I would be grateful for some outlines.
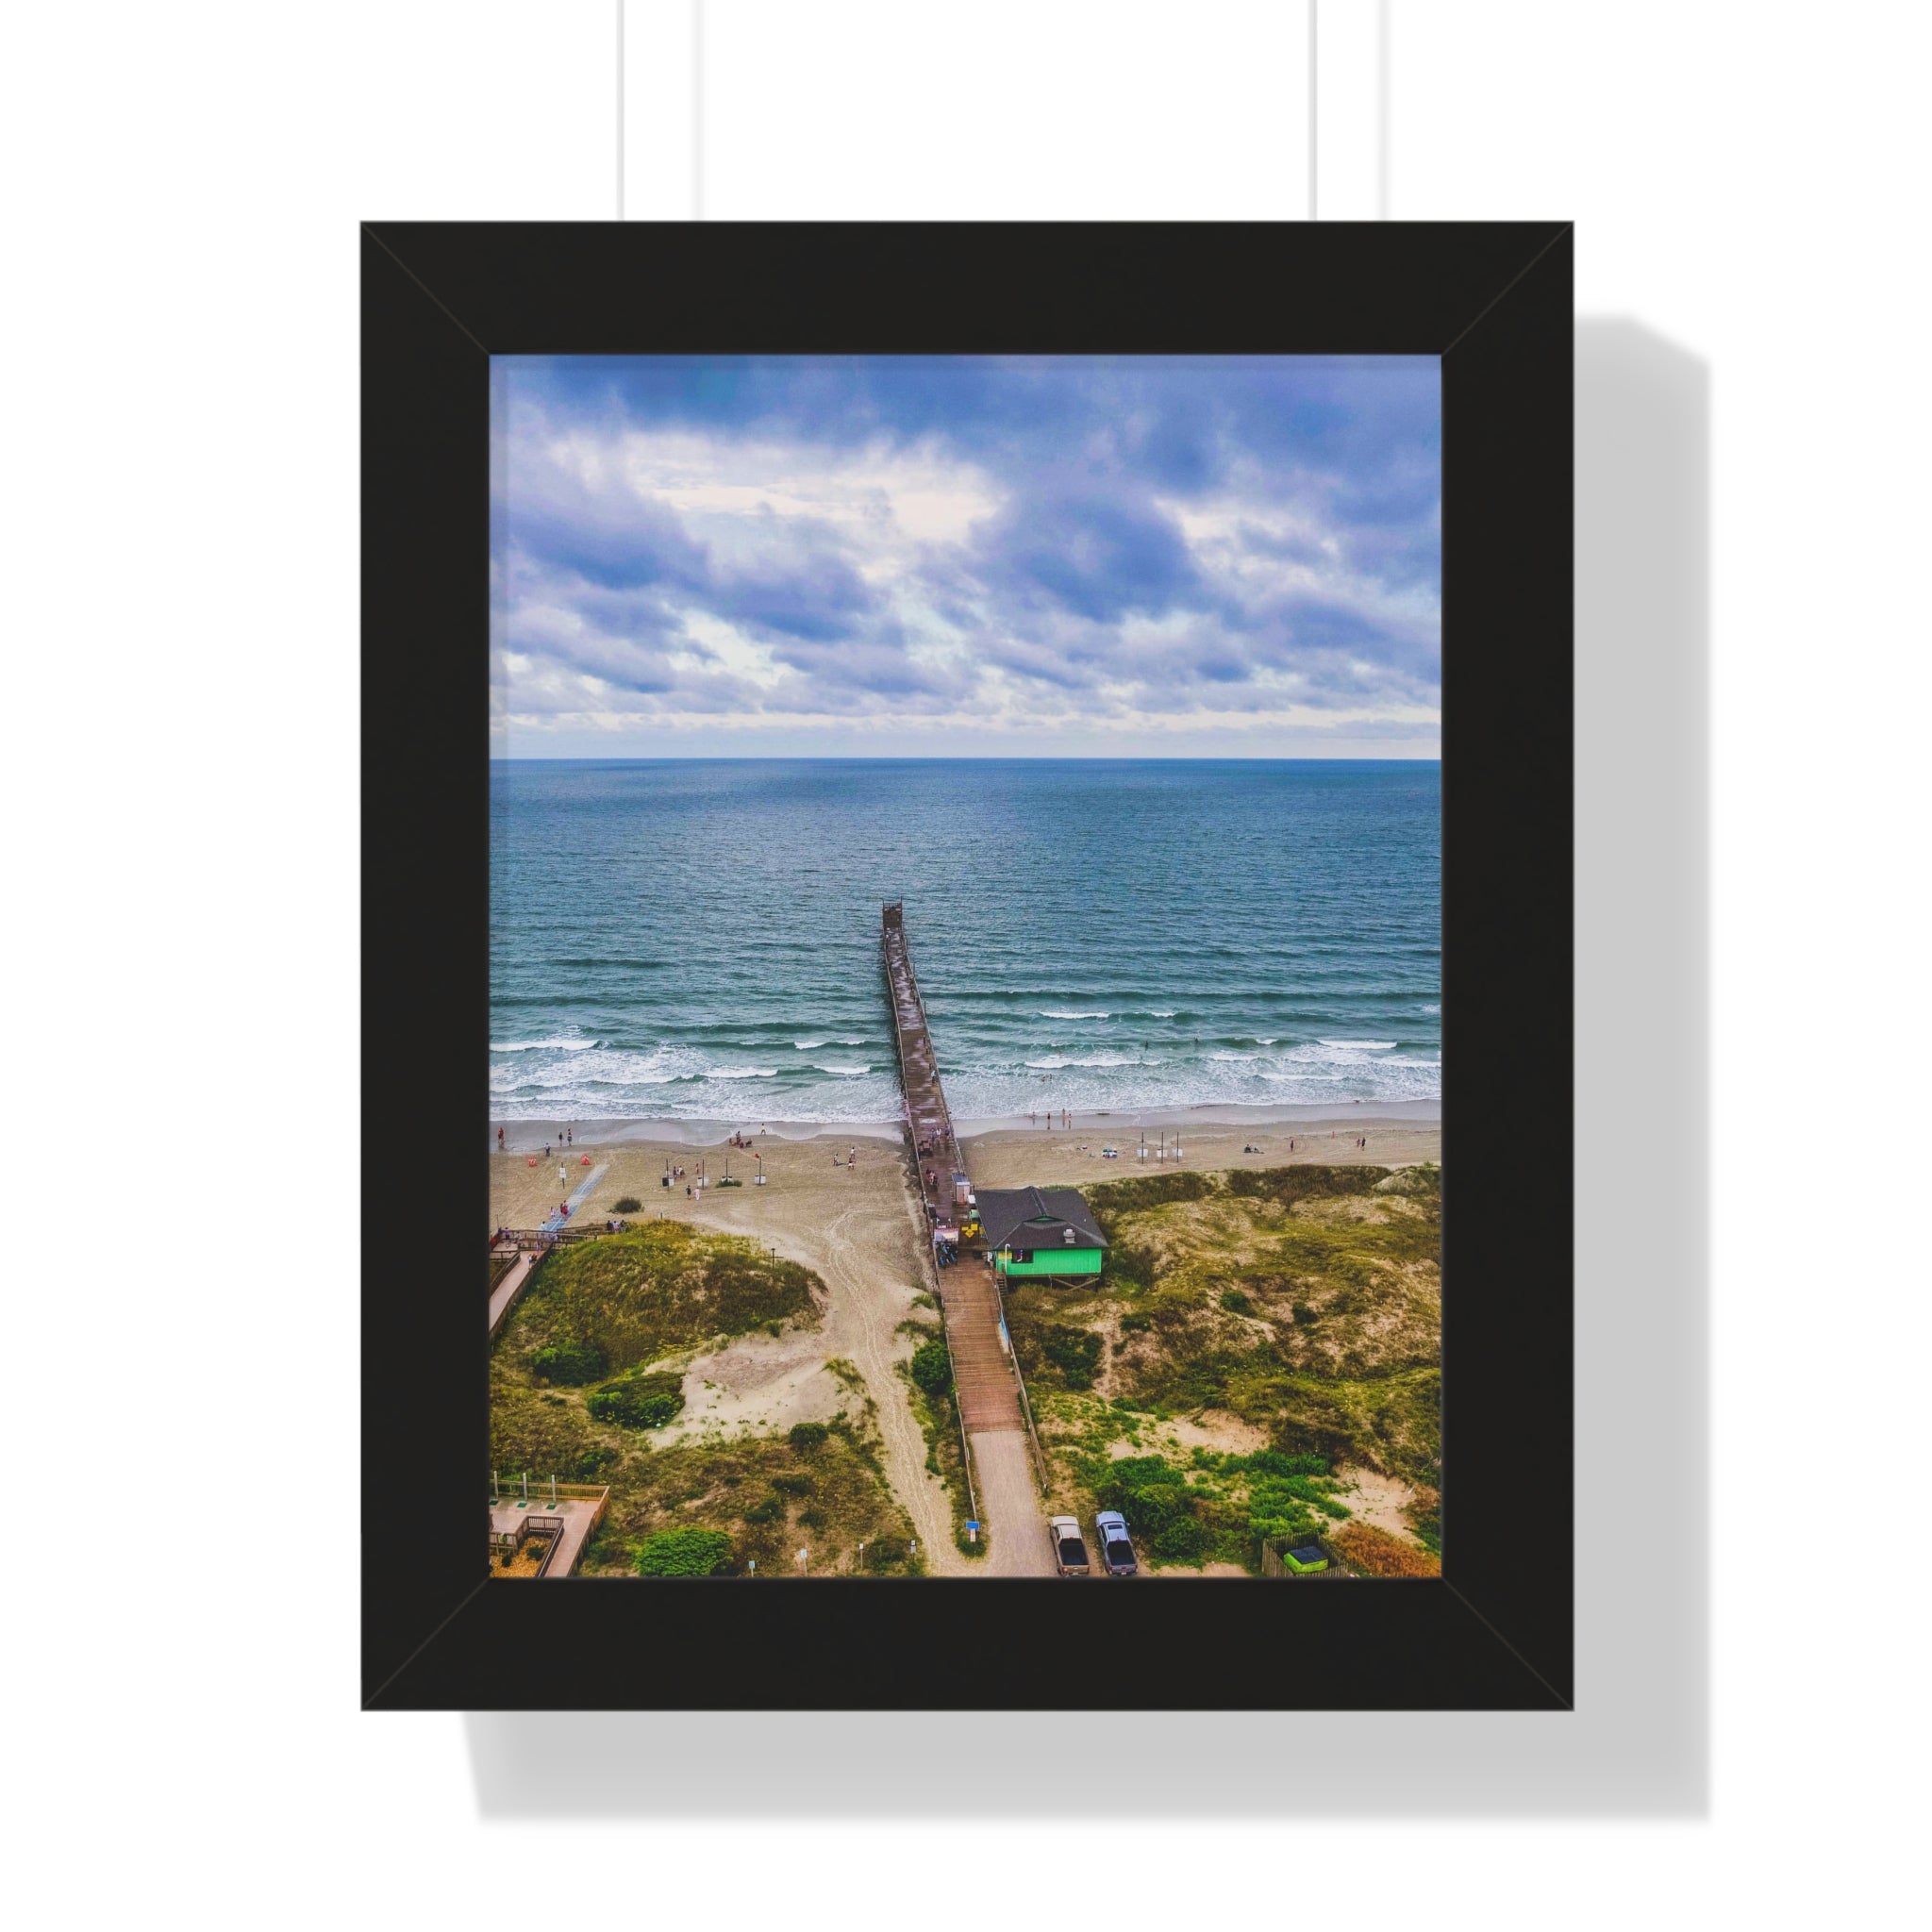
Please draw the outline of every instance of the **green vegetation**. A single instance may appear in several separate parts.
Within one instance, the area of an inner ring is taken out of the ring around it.
[[[498,1470],[610,1487],[609,1506],[580,1567],[588,1574],[665,1575],[791,1573],[797,1549],[807,1547],[813,1574],[854,1568],[862,1541],[866,1570],[886,1574],[918,1570],[909,1524],[889,1491],[873,1438],[875,1412],[852,1363],[827,1364],[858,1398],[830,1423],[799,1423],[785,1434],[659,1441],[652,1434],[683,1412],[681,1356],[718,1338],[815,1315],[824,1291],[815,1276],[748,1241],[659,1222],[554,1253],[497,1339],[491,1359],[490,1462]]]
[[[528,1364],[532,1374],[541,1379],[565,1385],[577,1386],[595,1380],[607,1372],[609,1363],[602,1348],[593,1343],[567,1339],[532,1350],[528,1357]]]
[[[1439,1546],[1441,1171],[1434,1167],[1304,1166],[1273,1170],[1152,1174],[1093,1186],[1087,1197],[1110,1242],[1107,1275],[1074,1290],[1010,1279],[1005,1294],[1008,1326],[1033,1397],[1058,1508],[1120,1507],[1153,1562],[1224,1561],[1256,1566],[1260,1538],[1322,1534],[1349,1516],[1332,1470],[1358,1465],[1405,1479],[1420,1491],[1409,1516],[1418,1556]],[[1251,1455],[1176,1451],[1170,1419],[1205,1417],[1264,1431],[1269,1446]],[[1166,1445],[1159,1456],[1121,1453]]]
[[[635,1213],[641,1210],[641,1204],[639,1198],[629,1195],[624,1195],[611,1204],[611,1212],[620,1215]]]
[[[661,1531],[647,1538],[638,1550],[635,1565],[638,1574],[649,1576],[706,1576],[726,1574],[731,1570],[732,1540],[724,1533],[707,1529],[684,1528]]]
[[[1091,1389],[1105,1348],[1102,1335],[1063,1324],[1041,1322],[1035,1334],[1041,1358],[1055,1373],[1061,1387],[1075,1390]]]
[[[585,1410],[592,1420],[633,1429],[660,1428],[672,1421],[685,1407],[681,1374],[634,1371],[592,1391],[585,1399]]]
[[[910,1551],[911,1528],[879,1473],[873,1446],[849,1420],[825,1427],[823,1439],[801,1455],[783,1436],[741,1437],[633,1449],[613,1476],[608,1515],[582,1559],[583,1574],[746,1574],[754,1562],[759,1575],[792,1575],[797,1548],[808,1547],[811,1574],[856,1568],[859,1542],[866,1542],[864,1568],[874,1574],[918,1574],[924,1558]],[[705,1572],[662,1572],[644,1568],[641,1557],[666,1536],[696,1532],[717,1539]]]
[[[916,1337],[913,1357],[897,1370],[908,1381],[907,1400],[926,1441],[925,1468],[942,1481],[952,1508],[955,1545],[966,1556],[977,1558],[987,1554],[990,1544],[984,1528],[977,1541],[968,1541],[965,1526],[970,1515],[964,1455],[948,1349],[941,1331],[931,1324],[909,1322],[901,1324],[901,1331]]]
[[[525,1471],[569,1482],[606,1482],[624,1461],[627,1447],[623,1430],[611,1425],[601,1426],[588,1414],[581,1399],[541,1391],[517,1374],[500,1352],[492,1364],[490,1414],[490,1465],[501,1471]]]
[[[1265,1450],[1247,1455],[1197,1450],[1185,1468],[1159,1453],[1115,1458],[1091,1441],[1070,1457],[1074,1491],[1064,1505],[1088,1521],[1098,1508],[1119,1509],[1143,1557],[1157,1565],[1227,1562],[1256,1571],[1261,1539],[1315,1535],[1352,1513],[1336,1494],[1342,1487],[1320,1458]]]
[[[498,1344],[532,1353],[559,1346],[600,1350],[608,1368],[622,1372],[711,1341],[814,1312],[822,1286],[807,1268],[773,1257],[755,1241],[700,1231],[675,1221],[661,1221],[568,1247],[550,1256],[504,1330]]]
[[[930,1397],[949,1395],[952,1386],[952,1373],[949,1354],[944,1340],[936,1338],[919,1342],[907,1370],[916,1387]]]

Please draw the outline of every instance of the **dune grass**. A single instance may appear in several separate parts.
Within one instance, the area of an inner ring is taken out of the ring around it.
[[[1284,1474],[1301,1457],[1302,1485],[1340,1464],[1361,1465],[1431,1490],[1441,1481],[1441,1170],[1307,1164],[1274,1170],[1148,1175],[1092,1187],[1087,1197],[1111,1244],[1100,1282],[1074,1289],[1010,1280],[1006,1296],[1008,1326],[1035,1401],[1062,1504],[1084,1514],[1108,1491],[1108,1444],[1140,1442],[1141,1421],[1223,1412],[1264,1432],[1275,1463],[1190,1465],[1176,1476],[1191,1492],[1178,1501],[1157,1477],[1149,1513],[1166,1532],[1169,1560],[1254,1560],[1253,1540],[1268,1523],[1310,1529],[1333,1515]],[[1416,1521],[1419,1543],[1431,1539],[1433,1518]]]
[[[787,1435],[769,1435],[681,1443],[631,1456],[613,1481],[610,1507],[582,1562],[582,1574],[635,1574],[641,1550],[667,1531],[708,1530],[723,1538],[716,1574],[776,1576],[797,1575],[796,1552],[808,1550],[808,1574],[848,1574],[860,1570],[859,1543],[865,1543],[864,1574],[904,1574],[923,1572],[924,1556],[910,1554],[911,1525],[890,1493],[864,1431],[848,1418],[829,1424],[823,1438],[795,1446]]]
[[[796,1551],[806,1547],[811,1574],[856,1569],[861,1541],[868,1574],[907,1574],[924,1563],[909,1548],[911,1526],[889,1490],[876,1442],[876,1410],[856,1366],[836,1358],[826,1364],[848,1390],[848,1407],[828,1424],[801,1424],[785,1434],[710,1436],[661,1445],[654,1433],[682,1408],[682,1369],[675,1358],[721,1338],[816,1317],[825,1293],[817,1276],[743,1239],[703,1232],[671,1221],[554,1252],[497,1339],[491,1357],[491,1461],[497,1470],[610,1486],[607,1517],[580,1564],[584,1573],[616,1575],[747,1574],[793,1574]]]
[[[755,1241],[697,1230],[675,1221],[656,1221],[630,1231],[568,1246],[548,1256],[499,1338],[497,1353],[523,1356],[565,1343],[598,1350],[615,1374],[710,1341],[815,1314],[824,1289],[808,1269],[773,1257]]]

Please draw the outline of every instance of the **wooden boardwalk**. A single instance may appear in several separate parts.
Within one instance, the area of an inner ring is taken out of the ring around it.
[[[955,1219],[954,1182],[967,1172],[946,1104],[921,995],[906,941],[901,905],[894,901],[882,909],[882,953],[889,1002],[893,1015],[911,1159],[924,1211],[927,1241],[937,1226]],[[943,1304],[961,1416],[967,1433],[1024,1429],[1015,1375],[1001,1340],[999,1292],[993,1273],[976,1262],[963,1261],[935,1274]]]

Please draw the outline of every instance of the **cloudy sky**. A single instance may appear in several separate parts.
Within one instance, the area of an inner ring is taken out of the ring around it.
[[[520,757],[1072,755],[1285,757],[1438,756],[1440,679],[1440,378],[1434,358],[497,358],[494,363],[493,753]]]

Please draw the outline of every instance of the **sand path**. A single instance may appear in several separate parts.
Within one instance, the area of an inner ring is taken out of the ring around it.
[[[824,1281],[829,1296],[823,1324],[817,1330],[792,1331],[777,1345],[767,1337],[748,1337],[691,1364],[691,1375],[720,1384],[735,1399],[692,1403],[693,1424],[700,1427],[747,1419],[755,1408],[761,1423],[780,1429],[798,1420],[823,1420],[852,1404],[845,1388],[823,1364],[827,1358],[847,1360],[858,1370],[874,1406],[888,1482],[908,1516],[933,1574],[957,1574],[967,1566],[953,1545],[951,1509],[941,1482],[925,1468],[926,1446],[895,1364],[909,1357],[914,1342],[897,1327],[915,1313],[913,1268],[892,1204],[871,1199],[847,1207],[820,1229],[755,1230],[784,1257],[812,1269]],[[741,1233],[756,1206],[715,1194],[688,1218],[723,1232]],[[756,1373],[764,1361],[775,1372],[768,1376]]]
[[[643,1211],[756,1240],[819,1274],[829,1297],[819,1326],[747,1335],[691,1359],[686,1374],[687,1410],[662,1442],[741,1430],[781,1431],[796,1421],[824,1421],[857,1400],[826,1362],[842,1358],[856,1368],[875,1408],[885,1473],[935,1575],[981,1574],[953,1547],[951,1505],[942,1484],[925,1467],[925,1443],[896,1365],[910,1357],[915,1341],[898,1330],[909,1318],[936,1324],[936,1314],[914,1304],[922,1280],[916,1212],[903,1160],[893,1149],[860,1141],[856,1166],[832,1165],[829,1140],[789,1144],[760,1138],[768,1184],[708,1191],[698,1201],[658,1184],[666,1159],[694,1170],[697,1154],[688,1145],[658,1141],[597,1146],[594,1157],[608,1168],[574,1222],[592,1225],[625,1194],[643,1201]],[[492,1161],[491,1224],[517,1224],[537,1200],[546,1174],[513,1157]],[[755,1169],[749,1154],[732,1154],[734,1174]],[[710,1151],[706,1165],[714,1175],[723,1171],[723,1153]],[[582,1135],[574,1153],[588,1151]]]

